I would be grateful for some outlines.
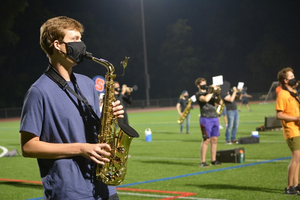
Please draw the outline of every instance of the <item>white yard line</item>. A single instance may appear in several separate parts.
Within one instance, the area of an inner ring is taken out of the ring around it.
[[[8,149],[2,146],[0,146],[0,150],[1,148],[3,152],[0,154],[0,157],[3,157],[8,151]]]

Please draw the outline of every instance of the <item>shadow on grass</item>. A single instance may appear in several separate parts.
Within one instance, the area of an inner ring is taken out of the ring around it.
[[[175,165],[192,166],[196,164],[193,162],[181,162],[173,161],[157,160],[153,160],[149,161],[137,161],[139,162],[149,164],[164,164],[171,165]]]
[[[182,140],[182,142],[186,142],[191,143],[193,142],[196,143],[194,142],[199,143],[199,146],[201,144],[202,140],[203,139],[195,139],[197,140],[193,139],[195,140]]]
[[[4,182],[0,182],[0,187],[2,184],[2,186],[4,185],[17,187],[22,188],[26,188],[39,189],[43,189],[43,186],[38,184],[22,183],[14,182],[2,181]]]
[[[196,185],[189,184],[186,186],[195,186],[203,189],[212,190],[219,190],[221,189],[226,190],[230,190],[247,191],[257,191],[269,193],[277,193],[281,194],[284,193],[284,189],[280,189],[266,188],[262,187],[242,186],[226,184],[214,184]]]
[[[277,135],[282,134],[282,132],[278,133],[279,132],[275,133],[277,132],[262,132],[264,133],[260,132],[260,135],[263,136],[269,136],[267,137],[272,136],[279,136]]]
[[[164,131],[162,132],[152,132],[152,134],[172,134],[173,135],[177,133],[173,132]],[[178,136],[180,134],[178,131]]]

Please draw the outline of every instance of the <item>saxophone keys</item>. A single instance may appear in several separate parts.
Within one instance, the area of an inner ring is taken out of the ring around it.
[[[118,147],[117,150],[119,153],[124,154],[125,152],[125,151],[124,147]]]

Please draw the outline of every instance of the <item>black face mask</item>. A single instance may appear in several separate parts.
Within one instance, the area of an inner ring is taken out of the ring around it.
[[[206,85],[200,85],[200,89],[205,90],[209,89],[208,88],[208,86]]]
[[[86,46],[82,41],[78,42],[70,42],[66,43],[62,41],[62,42],[66,44],[67,53],[62,52],[65,54],[78,64],[82,62],[86,54]]]
[[[183,96],[187,99],[189,96],[187,95]]]
[[[296,78],[292,78],[294,79],[290,79],[288,82],[288,83],[290,86],[294,86],[298,83],[297,82]]]
[[[121,90],[121,88],[119,87],[114,89],[116,90],[114,91],[120,92]]]

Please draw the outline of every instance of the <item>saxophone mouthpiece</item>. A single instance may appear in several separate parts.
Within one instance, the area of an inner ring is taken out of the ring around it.
[[[84,57],[86,59],[92,60],[93,58],[92,53],[86,51],[86,53]]]

